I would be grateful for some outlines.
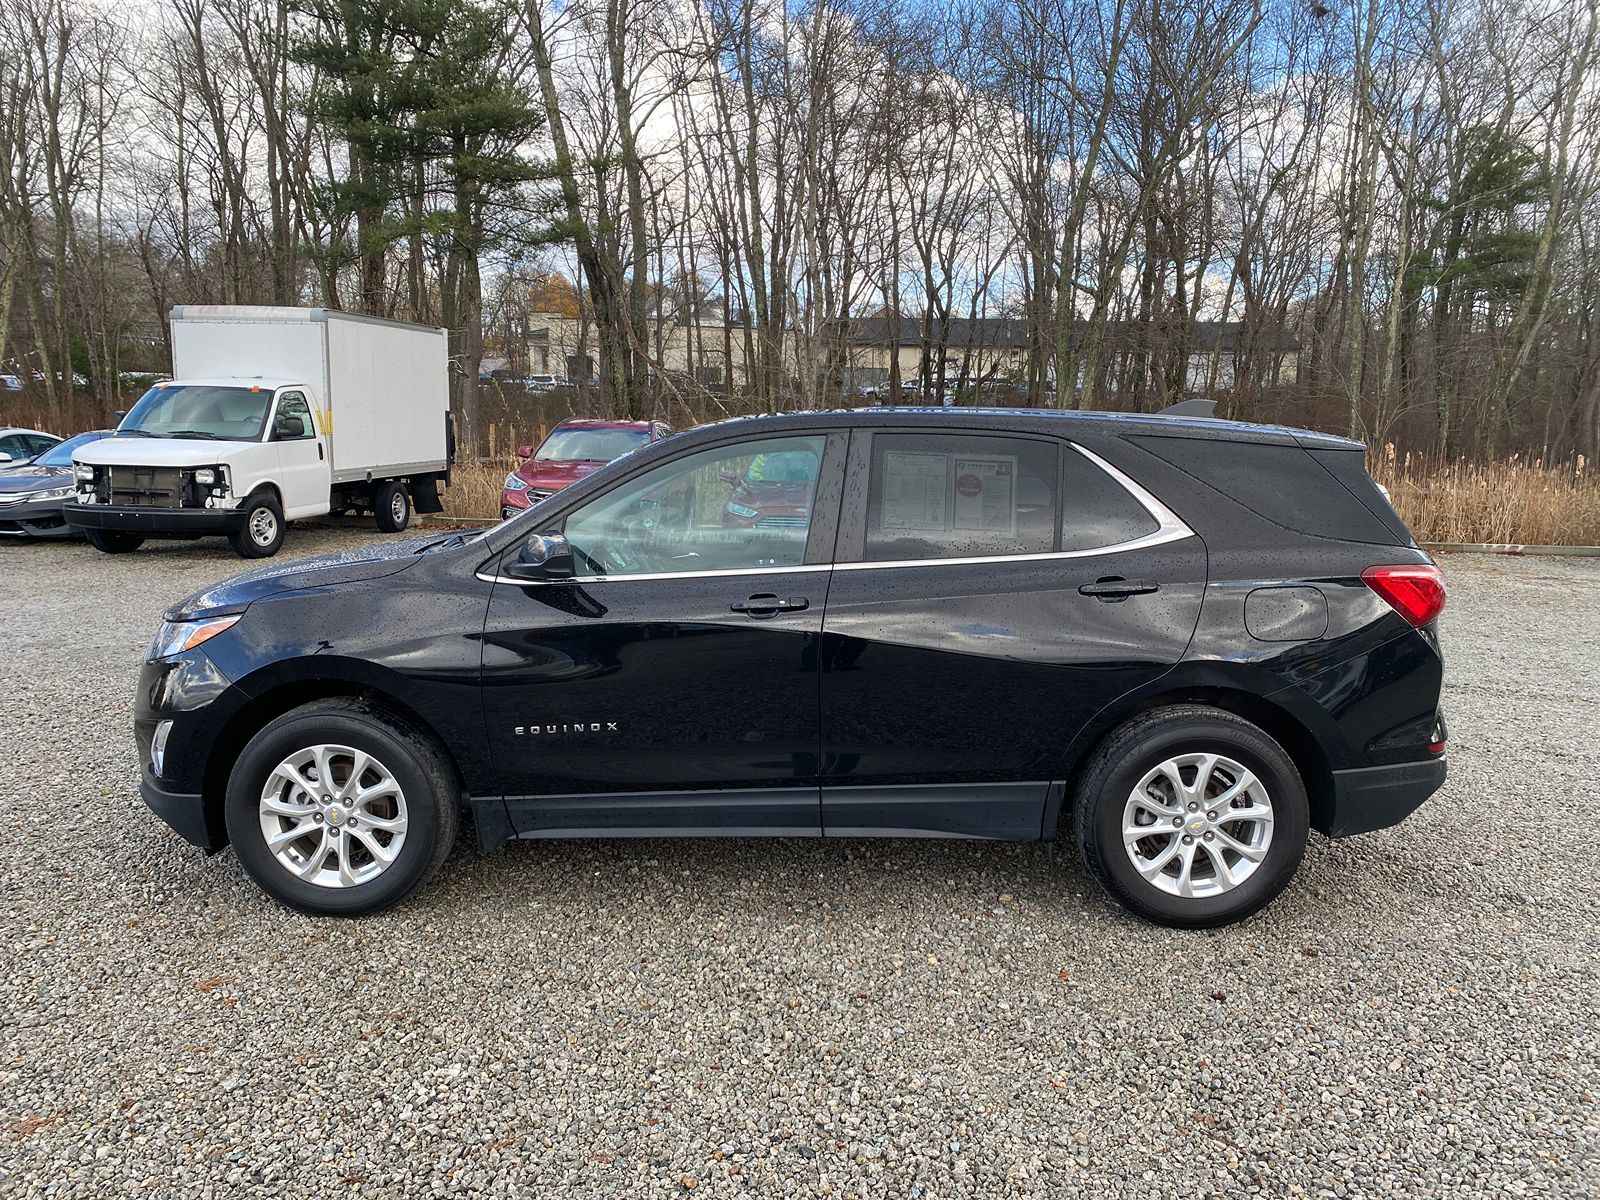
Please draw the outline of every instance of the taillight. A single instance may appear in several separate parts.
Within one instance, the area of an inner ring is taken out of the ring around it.
[[[1362,574],[1363,581],[1412,625],[1421,628],[1436,619],[1444,608],[1446,595],[1442,572],[1435,565],[1370,566]]]

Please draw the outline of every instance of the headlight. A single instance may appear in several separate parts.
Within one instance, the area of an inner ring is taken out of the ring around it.
[[[730,502],[728,505],[728,511],[738,517],[747,519],[757,517],[759,514],[757,510],[738,503]]]
[[[153,640],[147,652],[147,659],[152,660],[167,658],[194,648],[229,629],[238,622],[242,613],[200,621],[165,622]]]
[[[36,501],[71,498],[75,493],[75,485],[63,485],[29,494],[28,499]]]
[[[525,491],[529,486],[527,482],[520,477],[515,471],[507,475],[504,485],[505,490],[517,492]]]
[[[194,471],[193,476],[195,483],[203,485],[209,485],[215,483],[217,479],[217,471],[213,468],[201,468]]]
[[[74,464],[74,475],[77,480],[88,482],[92,482],[95,477],[95,467],[84,464]]]

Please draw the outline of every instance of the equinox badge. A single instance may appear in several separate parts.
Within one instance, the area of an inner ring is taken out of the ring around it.
[[[568,723],[524,726],[514,727],[515,736],[564,734],[574,734],[608,732],[618,732],[617,722]]]

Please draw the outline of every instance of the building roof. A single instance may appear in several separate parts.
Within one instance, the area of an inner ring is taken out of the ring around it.
[[[952,346],[979,346],[994,349],[1024,349],[1028,346],[1029,323],[1019,318],[951,318],[946,344]],[[921,340],[921,317],[901,315],[896,339],[894,317],[885,315],[876,315],[838,323],[845,328],[848,340],[857,345],[918,345]],[[1216,348],[1228,353],[1240,349],[1247,328],[1244,322],[1197,321],[1192,330],[1194,350],[1208,352]],[[1274,327],[1258,331],[1258,348],[1278,352],[1297,351],[1301,347],[1298,339],[1289,329]],[[1107,328],[1113,337],[1127,336],[1136,329],[1137,322],[1107,322]],[[1083,336],[1088,322],[1074,321],[1070,327],[1074,336]]]

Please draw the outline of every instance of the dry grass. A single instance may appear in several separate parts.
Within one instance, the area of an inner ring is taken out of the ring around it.
[[[1368,465],[1375,478],[1389,488],[1393,502],[1419,541],[1553,545],[1600,545],[1600,476],[1582,455],[1558,464],[1514,455],[1508,460],[1479,465],[1460,460],[1448,464],[1419,454],[1397,455],[1392,445],[1370,452]]]
[[[1600,545],[1600,473],[1582,456],[1554,465],[1513,455],[1509,460],[1480,466],[1462,460],[1448,464],[1417,454],[1397,455],[1392,446],[1369,454],[1369,469],[1390,491],[1395,504],[1419,541],[1564,545]],[[453,485],[443,494],[448,517],[497,520],[502,482],[519,460],[507,458],[457,466]]]
[[[452,471],[452,484],[440,493],[446,516],[465,519],[498,520],[503,486],[506,477],[521,461],[513,457],[475,462],[457,463]]]

